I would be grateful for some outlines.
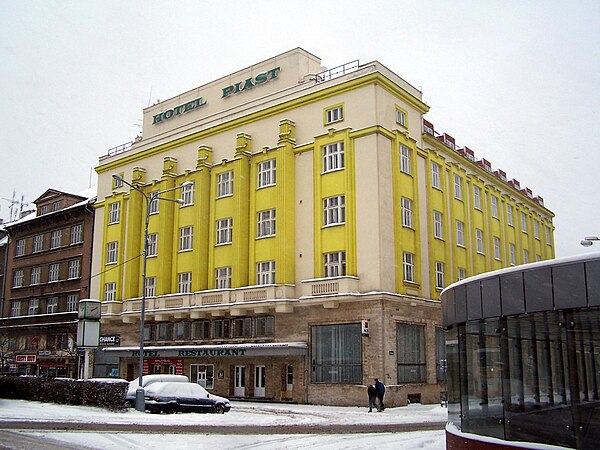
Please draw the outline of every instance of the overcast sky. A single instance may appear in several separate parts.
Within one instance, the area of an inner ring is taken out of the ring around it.
[[[499,168],[544,198],[546,207],[555,213],[557,257],[600,249],[600,242],[586,250],[578,244],[585,235],[600,235],[600,152],[596,139],[600,132],[600,4],[599,0],[475,1],[392,0],[350,1],[323,0],[279,1],[21,1],[0,0],[0,151],[2,166],[0,177],[0,219],[9,220],[12,194],[30,204],[48,188],[77,193],[96,185],[95,166],[108,149],[130,141],[140,132],[142,108],[299,46],[321,58],[328,69],[357,59],[362,63],[377,60],[423,91],[423,99],[431,108],[426,117],[441,132],[452,134],[459,146],[467,146]]]

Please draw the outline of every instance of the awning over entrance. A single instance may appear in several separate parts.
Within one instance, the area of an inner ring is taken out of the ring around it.
[[[305,355],[308,347],[307,343],[301,342],[279,342],[277,343],[253,343],[206,345],[154,346],[144,346],[144,357],[181,357],[185,358],[212,357],[243,356],[276,356]],[[139,357],[139,347],[104,347],[101,351],[110,352],[110,354],[122,357]]]

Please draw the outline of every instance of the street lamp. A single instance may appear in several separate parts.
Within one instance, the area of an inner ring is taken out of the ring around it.
[[[585,247],[590,247],[593,243],[595,241],[600,241],[600,238],[596,236],[588,236],[581,240],[580,244]]]
[[[112,174],[113,179],[120,183],[124,183],[141,194],[144,198],[146,203],[144,237],[143,256],[142,285],[142,293],[140,319],[140,338],[139,361],[139,380],[136,392],[135,408],[139,411],[145,412],[145,404],[143,382],[144,339],[145,317],[146,289],[146,273],[148,246],[148,234],[150,211],[150,204],[156,200],[164,200],[171,201],[182,204],[184,200],[160,197],[161,194],[178,189],[185,185],[178,186],[161,191],[152,192],[148,195],[138,187],[128,182],[116,174]]]

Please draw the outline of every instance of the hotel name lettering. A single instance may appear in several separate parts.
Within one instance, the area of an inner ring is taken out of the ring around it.
[[[247,349],[198,349],[196,350],[180,350],[176,351],[176,356],[181,357],[198,357],[235,356],[245,356]],[[148,351],[150,350],[144,350],[144,357],[160,357],[161,355],[160,351],[156,350]],[[132,357],[139,357],[139,351],[132,351]]]
[[[276,78],[281,70],[280,66],[276,68],[260,73],[255,76],[226,87],[222,89],[222,98],[224,98],[250,89],[268,82]],[[158,124],[166,121],[174,117],[199,108],[206,105],[207,101],[201,97],[179,105],[157,114],[153,116],[153,120],[152,124]]]

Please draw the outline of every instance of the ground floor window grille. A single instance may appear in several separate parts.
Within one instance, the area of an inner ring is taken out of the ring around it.
[[[355,324],[323,325],[312,327],[312,382],[317,383],[348,384],[362,384],[361,325],[361,323]]]
[[[426,382],[426,367],[425,344],[425,327],[420,325],[397,323],[397,359],[398,383],[421,383]]]

